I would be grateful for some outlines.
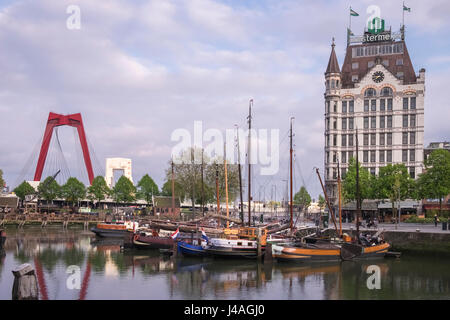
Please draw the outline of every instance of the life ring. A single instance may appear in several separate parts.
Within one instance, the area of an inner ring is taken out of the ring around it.
[[[139,237],[139,235],[135,234],[133,238],[134,241],[137,241]]]

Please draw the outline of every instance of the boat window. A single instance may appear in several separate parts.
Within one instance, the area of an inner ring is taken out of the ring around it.
[[[242,242],[237,242],[237,244],[238,246],[242,246]]]

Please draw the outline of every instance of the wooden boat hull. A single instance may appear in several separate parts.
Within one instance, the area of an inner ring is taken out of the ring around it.
[[[168,237],[145,236],[139,235],[135,235],[133,239],[133,246],[139,249],[172,249],[175,242],[172,238]]]
[[[205,248],[201,247],[203,246],[193,245],[189,244],[183,241],[179,241],[177,244],[179,252],[180,252],[184,255],[188,256],[201,257],[205,256],[206,254]]]
[[[282,246],[272,245],[272,255],[277,261],[284,262],[297,262],[316,261],[320,262],[331,261],[341,261],[340,252],[340,247],[334,247],[330,246],[324,247],[292,246]]]
[[[5,242],[6,242],[6,232],[5,234],[4,230],[0,230],[0,250],[3,250]]]
[[[126,230],[122,230],[108,229],[93,227],[95,228],[91,228],[91,231],[96,234],[96,236],[108,238],[114,237],[112,238],[122,238],[127,235],[128,235],[133,232]]]
[[[361,256],[358,256],[354,258],[356,259],[363,259],[380,258],[384,257],[388,251],[390,247],[391,247],[389,243],[384,243],[369,247],[364,247]]]

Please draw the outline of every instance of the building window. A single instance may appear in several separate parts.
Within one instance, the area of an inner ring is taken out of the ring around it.
[[[335,120],[333,120],[333,129],[337,129],[337,121]]]
[[[364,134],[363,137],[363,144],[364,146],[368,146],[369,144],[369,136],[368,134]]]
[[[329,140],[330,142],[329,136],[327,133],[326,138],[326,145],[329,146]]]
[[[408,160],[408,150],[404,149],[403,151],[402,149],[402,162],[407,162]]]
[[[410,132],[410,143],[411,145],[415,145],[416,144],[415,133],[416,132]]]
[[[352,62],[352,69],[354,70],[359,68],[359,63],[358,62],[354,62],[353,64]]]
[[[369,100],[364,100],[364,112],[368,112],[369,110]]]
[[[346,163],[347,161],[346,156],[346,152],[344,151],[342,152],[341,153],[342,163]]]
[[[337,102],[334,102],[334,109],[333,109],[336,114],[337,111]]]
[[[391,163],[392,163],[392,150],[387,150],[386,153],[386,162]]]
[[[374,151],[370,151],[370,162],[374,163],[375,161],[376,163],[376,152]]]
[[[349,129],[354,129],[354,118],[350,118],[348,119],[349,121],[348,125],[349,124],[348,128],[349,126]]]
[[[371,119],[371,128],[376,128],[376,117],[371,117],[370,121]]]
[[[414,167],[410,167],[409,174],[410,172],[410,177],[413,179],[415,179],[415,169]]]
[[[375,168],[370,168],[370,172],[372,176],[375,176]]]
[[[414,162],[415,160],[415,149],[411,149],[410,152],[410,162]]]
[[[358,80],[358,75],[352,75],[352,82],[357,82]]]
[[[384,144],[385,146],[385,135],[384,133],[380,133],[379,136],[379,144],[383,146]]]
[[[381,99],[380,102],[380,111],[385,111],[385,104],[386,100],[385,99]]]
[[[337,173],[336,168],[333,168],[333,179],[337,179]]]
[[[387,99],[387,101],[388,105],[387,103],[387,109],[388,111],[392,111],[393,109],[393,100],[394,99],[391,98]]]
[[[392,145],[392,133],[387,133],[387,145]]]
[[[390,66],[389,65],[389,60],[385,59],[386,60],[383,60],[382,64],[386,67]]]
[[[353,157],[353,153],[354,152],[350,151],[348,153],[348,160],[350,161]]]
[[[346,140],[347,135],[343,134],[341,137],[341,145],[345,147],[346,145],[347,138]]]
[[[363,151],[363,162],[366,163],[368,162],[368,151]]]
[[[330,101],[327,101],[327,113],[330,113]]]
[[[325,158],[326,163],[329,163],[329,152],[326,152],[326,160]]]
[[[405,97],[403,99],[403,110],[407,110],[408,108],[408,99],[409,98]]]
[[[392,116],[387,116],[387,128],[392,128]]]
[[[375,64],[374,61],[368,61],[368,68],[372,68]]]
[[[404,145],[408,144],[408,134],[407,132],[403,132],[402,135],[402,144]]]
[[[350,100],[352,101],[349,101],[349,112],[352,113],[354,112],[354,100]]]
[[[353,134],[349,134],[348,137],[348,146],[353,146]]]
[[[385,116],[380,116],[380,128],[385,128]]]
[[[381,91],[381,96],[385,97],[389,96],[392,96],[393,94],[393,90],[389,87],[383,87]]]
[[[406,127],[408,127],[408,115],[403,115],[403,125],[404,129]]]
[[[364,117],[364,129],[368,129],[369,127],[369,117]]]
[[[333,163],[336,163],[337,161],[337,156],[335,151],[333,154]]]
[[[411,127],[415,127],[416,125],[416,117],[415,115],[411,115],[410,118],[410,125]]]
[[[364,96],[367,97],[374,97],[376,96],[376,92],[374,88],[369,88],[365,90]]]
[[[376,111],[376,100],[371,100],[371,111]]]
[[[404,73],[402,72],[397,72],[397,78],[402,79],[403,79],[404,75]]]
[[[400,58],[396,60],[396,65],[398,66],[403,65],[403,60],[404,59]]]
[[[370,137],[370,141],[371,139],[370,144],[372,145],[376,145],[376,134],[371,134]]]
[[[379,153],[379,162],[384,163],[385,161],[385,152],[384,150],[380,150]]]
[[[410,100],[411,98],[410,103],[410,109],[416,109],[416,97],[411,97]]]
[[[337,146],[337,136],[335,133],[333,136],[333,146]]]
[[[342,101],[342,113],[346,113],[347,111],[347,101]]]
[[[342,118],[342,128],[343,130],[347,129],[347,118]]]

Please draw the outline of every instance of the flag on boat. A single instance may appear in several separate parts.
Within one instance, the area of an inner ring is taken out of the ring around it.
[[[178,236],[179,234],[179,228],[177,228],[177,229],[171,236],[171,238],[175,240]]]
[[[201,238],[206,241],[207,241],[208,243],[209,239],[206,234],[204,230],[202,228],[202,234]]]
[[[351,9],[351,6],[350,8],[350,15],[353,16],[359,16],[359,14],[355,11]]]

